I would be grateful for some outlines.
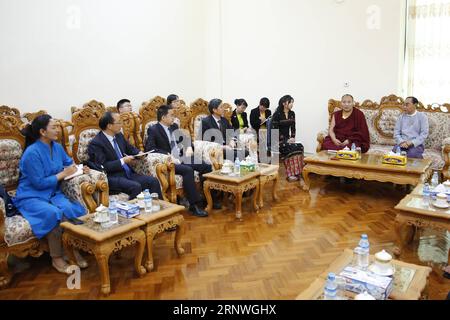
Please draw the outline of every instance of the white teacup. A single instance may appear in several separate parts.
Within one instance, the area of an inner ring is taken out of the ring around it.
[[[223,167],[221,171],[223,174],[230,174],[232,171],[232,169],[228,167]]]
[[[448,180],[444,182],[443,185],[445,186],[447,194],[448,193],[450,193],[450,180]]]
[[[380,273],[385,274],[391,273],[393,271],[393,267],[391,262],[392,260],[392,256],[384,250],[381,251],[376,254],[375,255],[375,263],[374,263],[376,267],[379,271]]]
[[[447,202],[447,195],[444,193],[440,193],[436,195],[436,200],[435,204],[438,206],[439,206],[443,207],[448,205]]]
[[[145,194],[141,193],[136,196],[139,208],[143,209],[145,208],[144,199],[144,195]]]

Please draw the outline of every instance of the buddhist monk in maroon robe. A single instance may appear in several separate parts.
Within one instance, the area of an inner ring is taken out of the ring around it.
[[[363,112],[354,107],[354,101],[352,95],[345,95],[342,99],[342,110],[338,111],[333,114],[332,120],[330,125],[329,134],[324,140],[322,146],[322,150],[341,150],[346,147],[351,148],[353,142],[356,146],[361,148],[362,153],[366,153],[369,149],[370,145],[370,138],[367,124]]]

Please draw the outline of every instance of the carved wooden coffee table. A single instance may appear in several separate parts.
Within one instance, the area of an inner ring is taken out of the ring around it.
[[[176,227],[176,230],[174,244],[175,249],[178,255],[184,255],[184,250],[181,246],[181,236],[183,232],[184,220],[182,213],[185,209],[185,207],[167,202],[159,200],[161,210],[154,213],[147,213],[143,210],[141,210],[141,214],[134,218],[145,223],[144,229],[147,240],[147,259],[145,263],[145,266],[148,272],[152,271],[154,267],[153,258],[153,241],[155,237],[170,228]]]
[[[396,272],[394,276],[394,286],[389,298],[395,300],[415,300],[427,298],[427,293],[428,277],[432,270],[428,267],[411,264],[396,260],[392,260],[392,264],[395,266]],[[334,262],[332,262],[328,269],[316,278],[314,282],[295,299],[300,300],[318,300],[323,299],[323,293],[328,273],[332,272],[338,275],[343,269],[351,264],[353,259],[353,250],[346,249]],[[348,299],[353,299],[356,294],[346,291],[345,294]],[[370,255],[370,263],[374,262],[374,256]]]
[[[423,186],[419,185],[412,193],[401,200],[399,204],[394,208],[398,210],[396,218],[396,227],[397,239],[395,251],[395,255],[401,255],[403,248],[406,244],[411,243],[414,238],[416,228],[426,227],[442,231],[450,231],[450,208],[444,209],[437,208],[431,204],[427,205],[424,204],[420,191]],[[450,263],[450,250],[449,252],[448,260]]]
[[[134,266],[139,276],[146,274],[146,270],[142,265],[142,259],[145,248],[145,243],[146,239],[145,234],[141,227],[145,225],[145,222],[134,219],[127,219],[119,216],[119,223],[109,228],[102,228],[101,225],[93,221],[93,215],[87,215],[78,219],[85,221],[83,225],[75,225],[68,222],[61,223],[61,227],[65,229],[62,237],[64,249],[71,263],[76,265],[76,261],[73,252],[74,248],[82,250],[89,253],[94,254],[98,264],[101,278],[101,292],[107,296],[110,292],[109,259],[111,253],[117,252],[126,247],[137,244]]]
[[[243,193],[250,190],[255,189],[253,196],[253,206],[255,211],[258,212],[259,208],[257,202],[259,194],[260,182],[259,180],[260,172],[253,172],[238,176],[232,176],[221,174],[219,170],[202,175],[205,179],[204,184],[204,191],[208,204],[206,210],[209,214],[212,210],[212,204],[211,189],[231,193],[235,196],[236,206],[236,219],[242,221],[242,201]]]
[[[432,172],[431,165],[431,160],[419,159],[409,159],[406,166],[391,165],[382,163],[382,156],[373,154],[363,154],[360,160],[353,161],[351,160],[334,160],[334,155],[330,154],[326,151],[322,151],[312,156],[306,157],[304,160],[306,165],[303,170],[303,176],[305,183],[304,189],[309,190],[310,186],[309,173],[313,173],[321,175],[329,175],[339,177],[353,178],[383,182],[389,182],[404,185],[416,185],[425,181],[429,178]]]
[[[273,181],[272,192],[272,196],[275,201],[278,201],[278,197],[276,191],[278,185],[279,171],[279,165],[259,164],[259,170],[260,174],[259,179],[260,184],[259,189],[259,206],[260,210],[264,206],[263,201],[263,191],[265,186],[268,182]]]

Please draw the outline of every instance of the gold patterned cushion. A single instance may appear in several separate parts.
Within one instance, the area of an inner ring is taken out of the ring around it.
[[[20,159],[22,155],[22,149],[20,145],[16,140],[8,139],[0,139],[0,184],[4,186],[14,185],[18,182],[19,176],[19,165]]]
[[[5,241],[8,246],[11,246],[23,243],[35,238],[30,225],[28,221],[24,217],[20,215],[16,215],[12,217],[7,217],[5,220]]]
[[[450,114],[440,113],[433,113],[425,112],[428,118],[429,126],[429,135],[425,143],[425,148],[431,148],[435,150],[441,150],[442,145],[444,140],[450,135]]]
[[[193,142],[194,148],[194,155],[195,159],[202,159],[205,163],[210,164],[212,164],[212,162],[210,154],[212,150],[215,150],[217,158],[220,164],[223,160],[223,155],[222,146],[217,143],[206,141],[197,140]]]
[[[100,130],[98,129],[87,129],[80,133],[79,140],[77,155],[77,156],[80,161],[81,162],[85,162],[89,160],[88,151],[88,146],[91,140],[98,134]]]
[[[156,170],[157,165],[166,163],[166,162],[169,157],[170,156],[158,153],[153,153],[149,154],[143,159],[136,161],[134,165],[133,164],[133,168],[138,174],[150,176],[157,177]]]

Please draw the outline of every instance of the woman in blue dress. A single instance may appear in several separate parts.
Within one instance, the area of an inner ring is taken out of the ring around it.
[[[69,264],[63,259],[62,230],[59,224],[65,220],[85,215],[87,211],[81,204],[70,201],[61,191],[60,182],[76,172],[76,167],[71,159],[57,141],[59,128],[50,115],[41,115],[34,119],[24,130],[26,141],[25,150],[20,161],[20,174],[19,183],[14,203],[17,208],[30,224],[34,235],[39,239],[47,237],[49,245],[49,249],[53,267],[63,273],[69,273]],[[74,252],[80,267],[88,267],[86,263],[78,252]],[[84,173],[88,173],[90,168],[84,167]]]

